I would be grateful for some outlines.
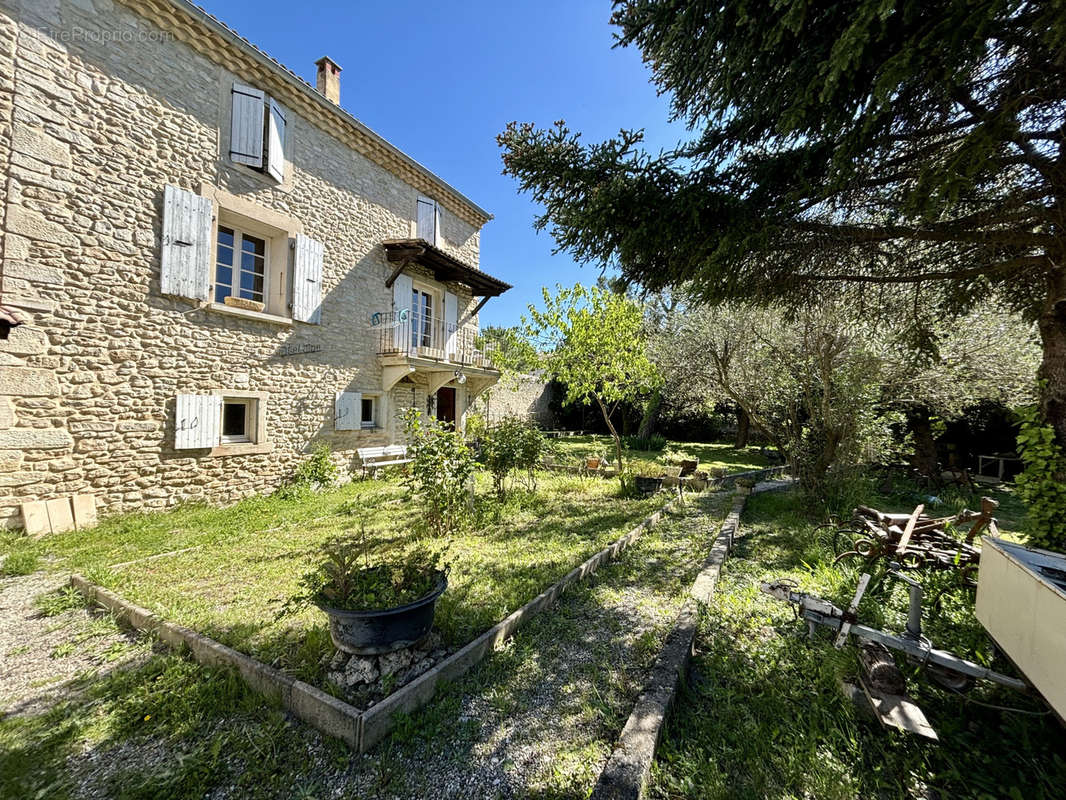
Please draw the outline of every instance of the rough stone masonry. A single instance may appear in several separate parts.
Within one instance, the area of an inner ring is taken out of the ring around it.
[[[101,510],[160,509],[189,499],[224,503],[278,486],[316,442],[328,442],[342,465],[350,466],[356,448],[393,441],[396,410],[429,404],[427,380],[414,373],[386,397],[390,420],[368,430],[334,430],[335,393],[381,389],[383,377],[369,315],[392,308],[393,293],[384,283],[395,267],[386,261],[381,241],[412,236],[420,194],[439,200],[440,249],[477,268],[480,228],[489,217],[437,178],[303,90],[266,56],[228,38],[223,27],[168,0],[124,4],[111,0],[0,0],[0,254],[0,300],[31,317],[0,343],[0,525],[18,527],[21,502],[85,493],[95,495]],[[233,315],[160,292],[163,188],[169,184],[230,203],[239,220],[255,209],[324,244],[321,324]],[[180,393],[258,392],[266,402],[261,445],[231,454],[175,449],[175,397]],[[229,158],[231,91],[236,82],[258,87],[287,107],[284,177],[280,182]],[[468,287],[453,284],[462,318],[475,306]],[[349,74],[372,74],[380,65],[348,64]],[[458,386],[458,414],[469,401]]]

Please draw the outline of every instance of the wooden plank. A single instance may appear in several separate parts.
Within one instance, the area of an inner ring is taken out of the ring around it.
[[[95,526],[98,520],[97,517],[96,498],[92,495],[80,494],[72,497],[72,506],[75,525],[78,530],[84,530]]]
[[[918,519],[924,509],[924,504],[919,504],[914,510],[908,520],[896,551],[898,555],[903,555],[905,552]]]
[[[876,716],[885,727],[892,727],[937,741],[938,736],[919,707],[908,697],[904,695],[881,694],[870,689],[861,677],[859,681]]]
[[[856,612],[862,597],[870,581],[871,577],[868,573],[863,573],[861,577],[852,601],[848,609],[848,615],[853,616]],[[846,621],[841,624],[839,632],[834,642],[834,646],[839,650],[846,641],[851,628],[852,623]]]
[[[46,501],[46,506],[50,527],[53,534],[69,531],[75,528],[70,498],[64,497]]]
[[[23,521],[26,534],[35,537],[39,537],[48,534],[51,530],[45,501],[31,501],[21,504],[21,509],[23,516]]]

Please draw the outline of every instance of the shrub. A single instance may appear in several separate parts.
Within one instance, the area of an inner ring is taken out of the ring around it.
[[[1056,442],[1054,429],[1041,420],[1038,409],[1034,406],[1020,411],[1021,429],[1017,439],[1018,451],[1026,468],[1014,479],[1019,495],[1027,505],[1027,530],[1029,543],[1039,547],[1059,551],[1066,550],[1066,455]]]
[[[468,413],[466,417],[465,426],[465,433],[468,441],[476,441],[481,439],[485,434],[488,427],[485,417],[479,413]]]
[[[659,451],[663,450],[667,443],[666,437],[660,434],[652,434],[643,437],[639,436],[627,436],[623,437],[623,444],[627,449],[637,451]]]
[[[418,545],[404,555],[371,565],[364,534],[357,539],[350,535],[329,541],[323,548],[325,559],[314,569],[304,575],[300,584],[300,590],[287,601],[282,610],[281,616],[311,603],[318,603],[346,611],[367,611],[393,608],[418,600],[433,591],[443,570],[439,553],[425,545]]]
[[[294,472],[294,483],[312,487],[319,486],[328,486],[336,480],[338,472],[337,466],[332,459],[332,450],[328,444],[320,443],[314,447],[309,458],[300,464]]]
[[[469,495],[468,483],[472,477],[475,465],[473,454],[465,443],[462,435],[450,427],[445,427],[433,420],[425,418],[417,409],[407,408],[400,417],[409,441],[409,455],[412,460],[408,482],[423,503],[427,526],[432,533],[438,536],[448,535],[458,530],[466,519]]]
[[[535,472],[546,452],[546,440],[539,430],[518,418],[508,417],[487,430],[482,437],[481,456],[483,462],[492,475],[497,498],[502,502],[507,494],[506,482],[511,473],[521,471],[525,472],[529,487],[535,491]]]

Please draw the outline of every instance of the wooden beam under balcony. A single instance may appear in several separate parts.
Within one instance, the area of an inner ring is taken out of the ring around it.
[[[405,267],[415,263],[432,271],[437,280],[461,283],[470,287],[473,296],[487,298],[498,296],[513,287],[512,286],[476,268],[466,264],[423,239],[398,239],[383,241],[388,261],[398,265],[386,283],[389,288]]]

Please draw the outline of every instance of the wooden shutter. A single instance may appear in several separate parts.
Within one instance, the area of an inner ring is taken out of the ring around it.
[[[164,198],[161,255],[161,293],[205,301],[209,298],[213,224],[213,202],[209,199],[171,185],[165,185]]]
[[[189,449],[210,448],[219,445],[221,436],[222,397],[217,395],[200,395],[178,394],[176,400],[175,449]]]
[[[458,322],[458,299],[456,295],[451,292],[445,292],[444,299],[444,318],[446,342],[445,351],[447,357],[452,358],[456,353],[456,344],[458,336],[457,326]]]
[[[362,409],[361,403],[362,395],[358,392],[337,392],[335,400],[335,430],[342,431],[360,430]]]
[[[439,246],[441,242],[440,205],[434,201],[434,208],[433,237],[430,241],[435,246]]]
[[[292,313],[295,320],[317,324],[321,323],[321,312],[324,244],[302,234],[295,234],[295,246],[292,299]]]
[[[287,125],[285,113],[281,106],[271,97],[269,103],[267,153],[267,171],[277,182],[282,182],[284,177],[284,166],[285,162],[284,147]]]
[[[411,340],[412,310],[412,300],[413,282],[411,276],[402,273],[396,277],[393,284],[394,302],[394,320],[396,324],[394,331],[394,344],[397,350],[404,352],[408,350]]]
[[[232,90],[232,102],[230,152],[230,157],[233,161],[261,168],[263,163],[264,91],[234,82]]]
[[[433,201],[423,197],[419,197],[417,203],[417,238],[423,239],[429,243],[435,245],[436,243],[436,224],[437,220],[436,203]]]

